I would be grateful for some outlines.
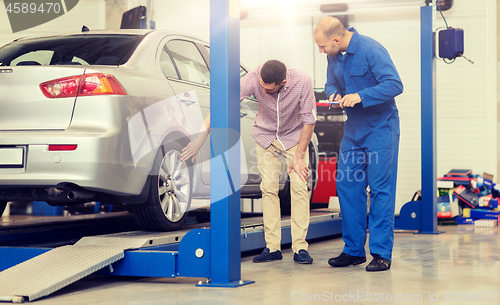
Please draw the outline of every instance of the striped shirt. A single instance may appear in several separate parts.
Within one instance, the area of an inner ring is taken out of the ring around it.
[[[256,116],[252,132],[252,136],[258,144],[267,149],[275,139],[278,139],[285,150],[287,150],[297,145],[299,141],[303,125],[313,125],[316,121],[316,107],[314,93],[311,79],[307,74],[300,70],[292,67],[287,67],[287,71],[286,78],[287,82],[278,92],[271,94],[264,93],[259,81],[262,65],[252,70],[240,81],[240,99],[242,100],[253,95],[259,103],[259,107]]]

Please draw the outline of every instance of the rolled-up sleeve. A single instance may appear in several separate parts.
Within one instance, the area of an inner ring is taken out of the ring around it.
[[[317,111],[315,99],[314,92],[311,79],[308,78],[303,81],[304,82],[301,96],[299,106],[300,104],[300,111],[303,124],[307,125],[311,125],[315,124],[317,117]]]
[[[256,73],[256,68],[245,75],[240,81],[240,101],[241,101],[253,95],[255,90],[255,86],[254,85],[256,77],[257,71]]]

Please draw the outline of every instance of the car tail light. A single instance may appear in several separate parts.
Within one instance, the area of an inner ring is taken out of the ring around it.
[[[127,95],[125,90],[114,76],[109,74],[97,73],[93,74],[74,76],[53,80],[40,84],[40,88],[42,92],[46,97],[51,98],[76,97],[79,96],[102,95]]]
[[[51,146],[50,144],[48,150],[51,151],[71,151],[76,150],[77,146],[76,144],[52,144]]]
[[[106,94],[117,95],[127,95],[125,90],[118,81],[115,77],[109,74],[104,74],[99,73],[95,74],[91,74],[82,76],[80,88],[78,95],[102,95]]]
[[[63,97],[75,97],[78,87],[81,76],[74,76],[55,80],[47,82],[41,84],[40,87],[45,96],[50,98]]]

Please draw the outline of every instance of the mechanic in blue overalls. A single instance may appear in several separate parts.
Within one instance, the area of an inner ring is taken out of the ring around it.
[[[390,269],[394,239],[394,220],[399,138],[400,134],[398,110],[395,103],[395,97],[403,92],[403,85],[396,68],[385,48],[374,39],[361,35],[353,28],[346,29],[338,19],[333,17],[324,17],[314,29],[314,38],[320,52],[328,55],[327,81],[325,85],[325,92],[333,106],[345,109],[348,118],[344,126],[344,133],[340,150],[336,182],[342,217],[342,233],[345,246],[340,256],[331,259],[327,262],[334,267],[342,267],[360,264],[366,262],[365,246],[367,235],[367,186],[370,192],[370,204],[368,217],[369,247],[373,260],[366,267],[366,271],[381,271]]]

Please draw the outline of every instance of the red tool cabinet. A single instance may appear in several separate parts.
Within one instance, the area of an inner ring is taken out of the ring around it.
[[[319,160],[317,178],[318,178],[317,185],[313,193],[312,203],[328,203],[330,196],[337,196],[336,187],[336,157],[320,157]]]

